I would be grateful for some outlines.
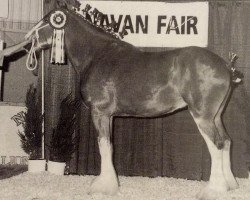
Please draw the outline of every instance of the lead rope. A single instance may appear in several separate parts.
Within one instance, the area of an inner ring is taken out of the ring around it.
[[[38,64],[37,58],[34,45],[35,45],[35,38],[32,38],[32,45],[30,50],[28,54],[28,56],[26,62],[26,68],[31,71],[35,70],[37,68],[37,64]],[[34,58],[34,62],[35,62],[33,67],[33,60]]]
[[[45,25],[35,29],[36,30],[31,30],[31,32],[30,32],[25,36],[26,38],[30,37],[33,32],[35,32],[35,37],[32,38],[32,45],[30,50],[28,54],[28,56],[26,62],[26,66],[28,70],[32,71],[36,69],[38,64],[37,57],[35,51],[36,50],[35,45],[36,39],[37,41],[38,47],[40,46],[39,37],[38,31],[43,28],[49,26],[49,24],[45,24]],[[33,65],[33,58],[35,62],[34,67]]]

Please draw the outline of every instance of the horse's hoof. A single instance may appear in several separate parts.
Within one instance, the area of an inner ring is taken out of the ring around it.
[[[239,188],[239,185],[235,179],[236,178],[232,178],[229,182],[228,180],[229,188],[230,190],[234,190]]]
[[[215,200],[229,190],[229,187],[224,187],[216,188],[216,186],[212,187],[210,187],[209,185],[207,186],[200,192],[196,195],[196,198],[200,200]]]
[[[235,190],[239,188],[239,185],[235,180],[232,184],[231,182],[229,188],[230,186],[230,190]]]
[[[118,193],[118,189],[119,190],[117,177],[113,176],[100,176],[96,178],[91,185],[90,188],[89,194],[102,193],[100,194],[110,195],[114,195]]]

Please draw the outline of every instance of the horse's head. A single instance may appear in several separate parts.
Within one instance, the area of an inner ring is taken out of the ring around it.
[[[53,10],[46,15],[45,15],[43,19],[39,22],[26,34],[25,39],[31,39],[36,40],[36,44],[35,45],[36,49],[42,49],[50,47],[52,43],[52,38],[54,30],[56,30],[63,29],[66,24],[67,20],[66,14],[69,10],[73,10],[74,8],[78,8],[80,7],[80,3],[76,0],[72,1],[73,0],[57,0],[56,2],[56,6],[57,8]]]
[[[66,22],[66,18],[65,11],[62,10],[64,9],[55,9],[49,13],[41,20],[25,35],[25,39],[28,40],[32,39],[34,44],[33,44],[36,50],[39,49],[43,49],[51,47],[52,42],[53,32],[55,30],[59,30],[63,28],[64,25],[65,27]]]
[[[87,62],[100,52],[107,47],[107,44],[120,42],[119,36],[115,34],[114,29],[116,22],[115,22],[109,26],[105,26],[101,25],[102,18],[104,15],[96,9],[89,11],[88,7],[82,10],[82,14],[81,15],[79,5],[70,5],[64,4],[67,6],[60,6],[57,9],[53,10],[49,13],[28,32],[25,37],[27,39],[32,40],[32,45],[29,53],[31,58],[36,56],[34,52],[40,49],[52,48],[50,62],[56,64],[62,64],[66,63],[65,54],[67,51],[67,56],[73,65],[78,66],[83,66],[83,63]],[[81,42],[78,42],[80,38]]]
[[[65,59],[64,36],[64,29],[67,21],[67,17],[66,15],[68,11],[68,10],[64,8],[60,8],[54,10],[49,13],[40,21],[25,35],[25,39],[27,40],[31,40],[32,41],[28,56],[27,63],[27,68],[31,70],[35,69],[37,65],[36,51],[38,51],[42,49],[47,49],[51,47],[52,47],[51,56],[51,63],[60,64],[61,64],[65,63]]]

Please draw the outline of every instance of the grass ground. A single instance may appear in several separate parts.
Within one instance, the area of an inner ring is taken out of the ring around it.
[[[27,171],[28,168],[27,165],[0,165],[0,180],[5,179],[10,177],[15,176],[24,172]]]

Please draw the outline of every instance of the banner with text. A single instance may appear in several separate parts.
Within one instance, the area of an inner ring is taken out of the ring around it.
[[[9,4],[8,0],[1,0],[0,3],[0,18],[7,18],[8,16],[8,15],[9,7],[8,9]]]
[[[21,147],[21,143],[20,138],[18,134],[18,131],[23,131],[23,125],[25,122],[24,116],[25,116],[26,109],[24,106],[14,105],[8,105],[5,103],[1,102],[0,107],[0,165],[11,164],[23,164],[21,165],[27,164],[28,156],[23,150]]]
[[[208,42],[208,17],[209,9],[208,2],[171,3],[159,2],[110,1],[81,1],[81,10],[85,8],[86,4],[89,4],[94,9],[95,7],[99,11],[105,14],[100,25],[105,26],[111,23],[115,20],[117,25],[114,31],[116,32],[120,32],[124,26],[128,33],[123,40],[136,46],[143,47],[174,47],[197,46],[206,47]]]

